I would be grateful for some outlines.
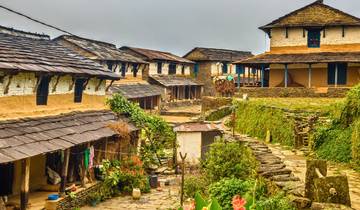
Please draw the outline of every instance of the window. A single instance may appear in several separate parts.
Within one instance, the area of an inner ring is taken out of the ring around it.
[[[113,61],[107,61],[107,66],[109,70],[113,71]]]
[[[181,74],[184,75],[185,75],[185,65],[182,65]]]
[[[137,74],[139,65],[137,64],[133,64],[133,77],[137,77]]]
[[[335,76],[336,68],[336,64],[337,66],[337,84],[342,85],[346,85],[347,79],[347,63],[331,63],[329,64],[328,65],[328,85],[335,85],[335,80],[336,74]]]
[[[240,65],[236,65],[236,74],[244,74],[244,70],[243,66]]]
[[[169,75],[177,74],[176,73],[176,64],[172,63],[170,64],[169,65]]]
[[[228,65],[225,63],[223,63],[222,69],[222,73],[225,74],[229,73],[228,72]]]
[[[82,102],[82,98],[84,87],[85,79],[76,79],[75,82],[74,100],[75,103],[80,103]]]
[[[310,29],[312,30],[308,30],[308,47],[311,48],[319,48],[320,46],[320,36],[321,38],[320,34],[321,34],[319,29]]]
[[[126,64],[125,63],[121,63],[121,76],[124,77],[125,77],[126,73]]]
[[[39,105],[47,105],[49,91],[49,87],[50,77],[48,76],[43,76],[38,79],[40,80],[37,89],[36,100],[36,104]]]
[[[163,63],[159,62],[157,64],[157,72],[158,74],[162,74],[162,64]]]
[[[194,73],[195,77],[197,77],[199,70],[199,63],[195,63],[194,68]]]

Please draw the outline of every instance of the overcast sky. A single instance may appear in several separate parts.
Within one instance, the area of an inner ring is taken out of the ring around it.
[[[263,52],[267,49],[268,42],[264,33],[257,28],[277,18],[300,7],[305,6],[315,0],[0,0],[1,4],[46,22],[57,26],[80,36],[110,42],[120,46],[126,45],[168,51],[182,56],[194,47],[207,47],[222,48],[251,51],[256,54]],[[32,22],[4,10],[0,9],[0,25],[33,32],[45,33],[55,37],[61,33]],[[354,15],[360,17],[360,0],[324,0],[325,3]]]

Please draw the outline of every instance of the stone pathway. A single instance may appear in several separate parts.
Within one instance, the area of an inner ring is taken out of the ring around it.
[[[180,205],[180,190],[179,186],[178,177],[176,177],[177,182],[173,185],[164,187],[160,189],[162,190],[154,189],[150,191],[152,192],[142,195],[140,200],[133,200],[131,196],[126,196],[116,197],[108,200],[99,204],[95,207],[86,206],[81,208],[81,210],[94,210],[96,209],[107,210],[162,210],[177,209]]]
[[[300,178],[301,182],[305,183],[306,163],[306,158],[301,151],[293,150],[289,150],[279,145],[269,145],[269,147],[273,153],[275,155],[281,158],[284,162],[287,168],[289,168],[293,172],[295,176]],[[360,210],[360,173],[346,167],[342,166],[338,164],[329,164],[328,167],[328,176],[337,175],[341,175],[339,174],[346,175],[348,178],[350,191],[350,195],[352,206],[355,209]]]

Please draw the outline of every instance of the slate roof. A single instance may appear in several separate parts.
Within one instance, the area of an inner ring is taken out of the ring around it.
[[[125,98],[130,99],[140,98],[156,96],[160,96],[162,93],[162,89],[159,87],[155,85],[137,83],[135,84],[123,84],[115,85],[111,86],[110,91],[109,89],[110,94],[118,93],[124,96]]]
[[[147,63],[147,62],[143,60],[116,48],[116,45],[113,44],[100,41],[88,39],[76,36],[64,35],[61,36],[54,39],[56,41],[63,39],[81,48],[86,51],[90,52],[96,56],[95,60],[105,60],[118,61],[132,63],[143,63],[143,64]]]
[[[272,28],[287,27],[305,27],[303,26],[312,27],[335,26],[360,26],[360,19],[330,6],[324,4],[322,0],[318,0],[313,3],[292,12],[264,26],[259,28],[267,32]]]
[[[251,57],[254,55],[250,52],[246,51],[242,51],[223,49],[207,48],[197,47],[192,50],[184,56],[184,57],[194,61],[215,61],[228,62],[232,62],[238,60],[240,60]],[[194,59],[190,58],[190,55],[195,52],[199,52],[204,57],[198,57],[200,58]]]
[[[0,163],[11,162],[25,158],[69,148],[81,144],[97,140],[101,138],[113,136],[117,134],[108,127],[109,124],[118,120],[116,115],[109,111],[89,111],[87,112],[75,112],[61,115],[35,118],[26,118],[17,120],[1,121],[0,124]],[[132,124],[130,130],[136,129]],[[122,118],[127,122],[128,118]]]
[[[203,85],[199,83],[190,78],[173,75],[150,75],[149,78],[161,85],[166,87],[179,86],[201,86]],[[151,80],[150,81],[151,83]]]
[[[163,61],[181,63],[187,64],[191,64],[195,63],[185,58],[172,54],[168,52],[165,52],[153,50],[140,48],[130,47],[125,46],[120,48],[121,49],[132,52],[138,54],[143,57],[144,57],[144,59],[148,61],[159,60]]]
[[[10,35],[11,34],[0,33],[0,70],[19,71],[41,72],[48,73],[57,73],[74,74],[88,76],[95,76],[110,79],[119,79],[119,76],[104,68],[100,65],[90,60],[79,55],[73,51],[66,48],[53,41],[44,39],[34,39],[26,37]]]
[[[343,62],[356,63],[360,63],[360,52],[321,52],[317,53],[306,53],[300,54],[302,53],[286,54],[274,54],[266,53],[255,56],[251,58],[235,62],[235,64],[265,64],[301,64],[322,63]]]

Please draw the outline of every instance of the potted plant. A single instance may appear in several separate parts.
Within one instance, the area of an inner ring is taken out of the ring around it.
[[[90,205],[94,207],[100,202],[101,198],[101,197],[98,193],[94,192],[90,194],[88,198],[89,200]]]

